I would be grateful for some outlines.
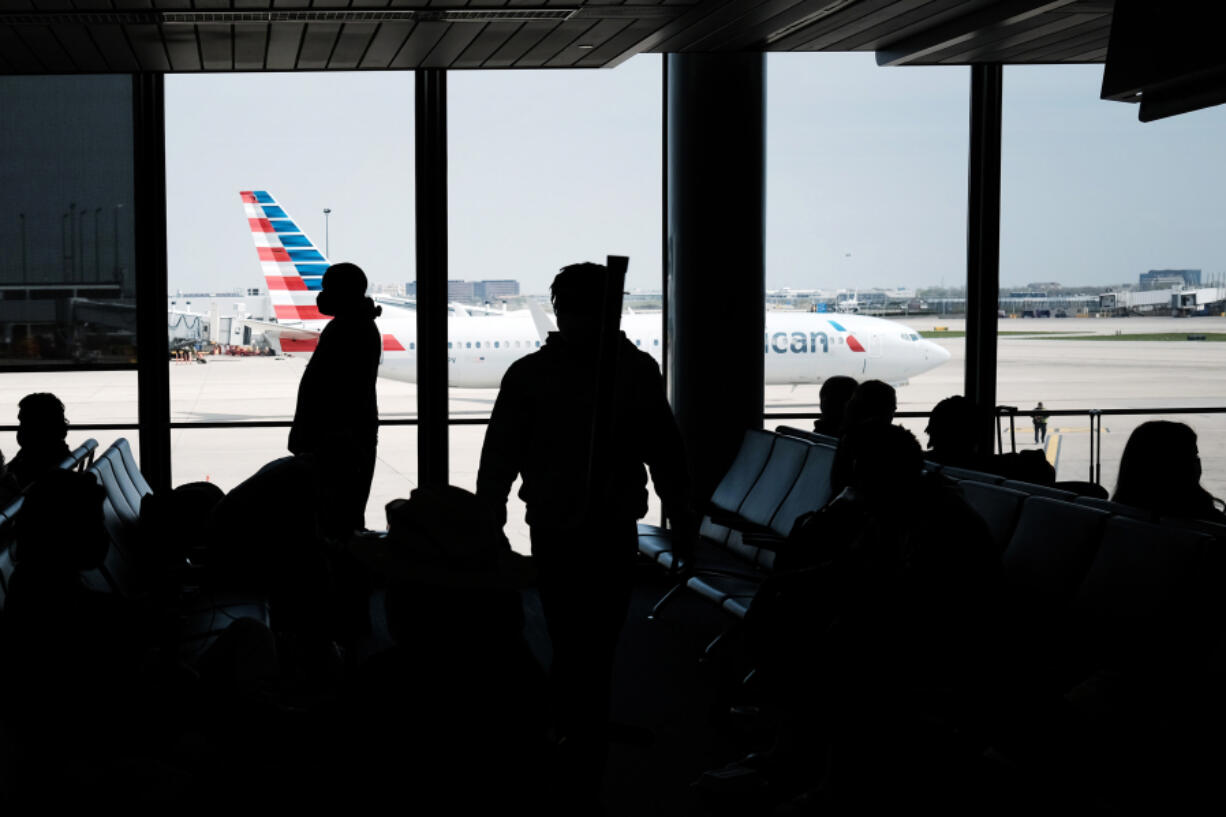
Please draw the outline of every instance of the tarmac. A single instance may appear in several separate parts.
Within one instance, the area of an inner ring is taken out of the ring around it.
[[[1226,414],[1196,413],[1195,408],[1226,406],[1226,343],[1199,341],[1127,341],[1057,340],[1052,334],[1002,335],[999,342],[998,403],[1019,407],[1014,432],[1018,449],[1035,447],[1029,412],[1040,400],[1048,410],[1187,407],[1192,413],[1169,417],[1190,424],[1197,431],[1204,470],[1203,485],[1216,496],[1226,496]],[[304,360],[291,358],[245,358],[213,356],[205,364],[171,363],[171,413],[175,422],[290,421]],[[117,436],[126,436],[138,451],[138,431],[94,433],[80,427],[95,423],[138,423],[135,371],[14,373],[0,378],[0,422],[16,423],[17,401],[30,392],[51,391],[66,403],[68,420],[79,429],[69,432],[70,445],[93,435],[104,448]],[[250,429],[177,429],[172,432],[173,482],[211,480],[227,491],[269,461],[286,454],[287,427]],[[366,518],[369,528],[386,527],[384,507],[391,499],[408,496],[416,485],[417,426],[394,426],[381,428],[378,461]],[[1074,332],[1099,334],[1169,332],[1192,334],[1226,332],[1224,318],[1001,319],[1000,332]],[[1091,478],[1089,414],[1050,417],[1046,450],[1063,481]],[[899,411],[927,411],[943,397],[962,392],[965,342],[961,337],[935,338],[953,354],[951,360],[898,389]],[[451,482],[473,490],[485,425],[451,426]],[[1101,483],[1112,490],[1120,454],[1132,428],[1153,416],[1103,417],[1101,441]],[[766,412],[817,412],[819,385],[766,387]],[[381,415],[385,420],[412,418],[416,410],[416,385],[381,379],[378,386]],[[453,418],[488,418],[497,391],[453,389],[450,404]],[[512,495],[507,534],[516,551],[527,552],[529,543],[521,503]],[[953,334],[965,329],[963,320],[917,317],[900,321],[918,331],[943,326]],[[1,432],[0,450],[9,456],[17,450],[14,433]],[[902,419],[924,444],[924,419]],[[766,420],[768,429],[783,424],[806,427],[810,420]],[[1001,431],[1006,451],[1011,440],[1007,421]],[[660,518],[654,499],[648,522]]]

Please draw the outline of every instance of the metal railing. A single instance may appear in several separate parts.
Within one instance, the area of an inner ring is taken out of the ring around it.
[[[1226,406],[1205,407],[1173,407],[1102,409],[1088,408],[1066,409],[1043,409],[1042,414],[1048,417],[1088,417],[1090,426],[1088,438],[1090,450],[1088,480],[1101,485],[1102,469],[1102,421],[1104,417],[1117,416],[1133,416],[1215,414],[1226,414]],[[1031,417],[1036,412],[1003,405],[996,408],[997,452],[1004,453],[1004,432],[1006,419],[1009,435],[1009,450],[1015,453],[1017,449],[1015,420],[1019,417]],[[766,421],[781,420],[816,419],[821,413],[809,412],[771,412],[763,414]],[[913,418],[918,419],[931,417],[931,411],[901,411],[894,414],[897,419]]]
[[[1171,407],[1104,409],[1087,408],[1065,409],[1044,409],[1042,413],[1048,417],[1088,417],[1090,427],[1088,436],[1090,451],[1088,480],[1100,484],[1102,473],[1102,421],[1104,417],[1119,416],[1160,416],[1206,414],[1226,414],[1226,406],[1203,407]],[[174,421],[169,425],[172,430],[288,428],[293,424],[291,419],[228,421]],[[1009,450],[1016,453],[1016,421],[1018,417],[1032,417],[1035,411],[1004,405],[996,407],[997,452],[1005,451],[1004,434],[1006,420],[1009,436]],[[106,431],[125,432],[139,429],[138,423],[73,423],[73,431]],[[812,420],[820,417],[820,412],[768,412],[763,415],[764,421],[799,420]],[[453,417],[448,420],[448,426],[475,426],[488,424],[489,417]],[[379,427],[417,426],[419,422],[416,417],[379,419]],[[900,411],[895,414],[895,419],[924,419],[931,416],[931,411]],[[17,432],[17,425],[0,425],[0,432]]]

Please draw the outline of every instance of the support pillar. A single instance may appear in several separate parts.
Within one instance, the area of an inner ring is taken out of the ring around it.
[[[671,54],[666,56],[665,183],[666,187],[665,286],[668,319],[667,370],[670,401],[685,440],[698,500],[709,496],[734,457],[746,429],[762,429],[764,392],[765,198],[765,55],[749,54]]]
[[[1002,66],[998,64],[976,64],[971,67],[968,227],[967,242],[967,316],[965,378],[965,394],[979,410],[980,419],[976,437],[980,452],[986,454],[993,452],[995,423],[997,350],[997,317],[999,306],[1000,212],[1002,108]]]
[[[159,73],[138,73],[133,75],[133,110],[135,267],[139,444],[139,464],[143,475],[155,492],[164,493],[171,489],[171,472],[169,355],[166,325],[168,274],[167,270],[164,96],[164,75]]]
[[[449,483],[449,456],[447,328],[448,229],[447,216],[447,71],[440,69],[420,69],[415,72],[416,250],[417,301],[416,325],[419,485],[443,486]]]

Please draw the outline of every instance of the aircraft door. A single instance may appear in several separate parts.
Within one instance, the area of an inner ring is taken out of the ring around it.
[[[869,357],[874,359],[883,357],[883,342],[881,337],[878,333],[873,333],[870,338],[869,349]]]

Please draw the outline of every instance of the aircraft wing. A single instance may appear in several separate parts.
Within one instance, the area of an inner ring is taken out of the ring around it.
[[[248,319],[242,319],[242,323],[251,328],[279,338],[295,340],[318,340],[322,330],[309,329],[291,325]]]

